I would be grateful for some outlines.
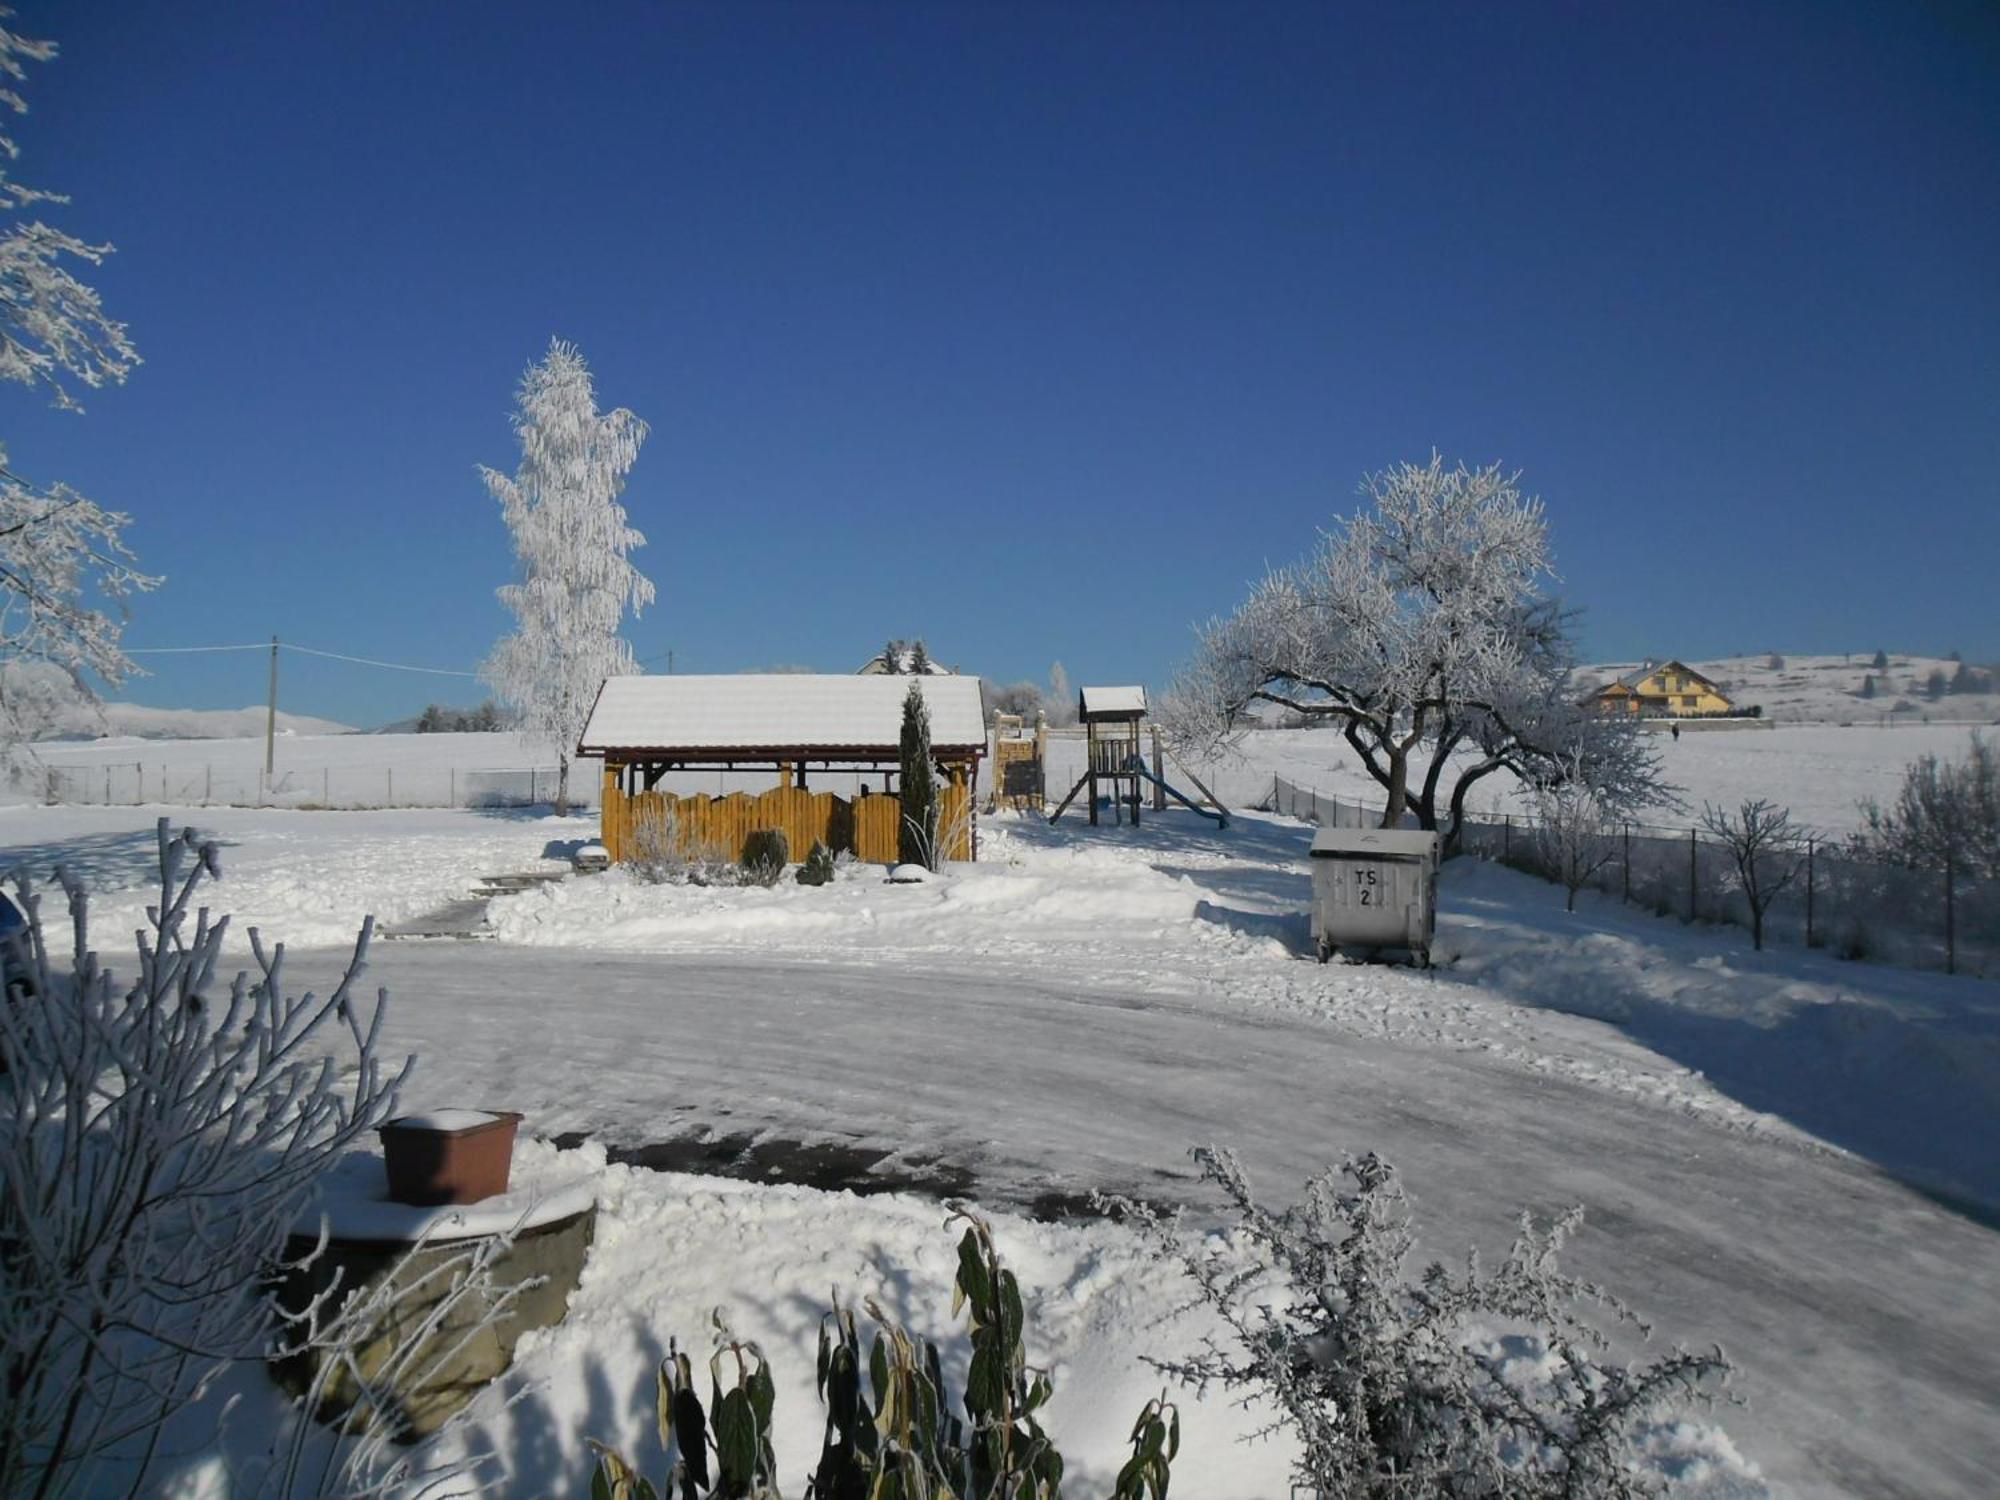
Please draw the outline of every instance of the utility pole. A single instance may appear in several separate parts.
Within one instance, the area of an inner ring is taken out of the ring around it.
[[[264,773],[266,788],[270,786],[274,773],[275,718],[278,681],[278,663],[279,641],[275,633],[271,640],[267,713],[266,750]]]

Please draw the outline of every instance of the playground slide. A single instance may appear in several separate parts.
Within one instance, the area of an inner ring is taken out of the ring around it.
[[[1153,775],[1140,758],[1136,757],[1127,762],[1127,770],[1136,774],[1145,781],[1153,784],[1166,794],[1193,812],[1216,821],[1221,829],[1228,826],[1227,813],[1198,805],[1169,783]]]

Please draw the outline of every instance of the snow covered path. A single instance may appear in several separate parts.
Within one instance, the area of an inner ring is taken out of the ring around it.
[[[1673,1338],[1726,1345],[1751,1410],[1720,1417],[1745,1453],[1786,1490],[1876,1496],[1982,1495],[2000,1464],[2000,1236],[1844,1157],[1795,1140],[1483,1052],[1371,1037],[1306,1011],[1244,1008],[1215,993],[1035,981],[1029,968],[777,963],[750,957],[615,957],[463,945],[401,945],[378,949],[374,975],[395,992],[395,1040],[424,1058],[413,1103],[500,1103],[525,1110],[539,1133],[582,1130],[633,1144],[697,1128],[835,1140],[937,1158],[972,1173],[983,1200],[1027,1206],[1047,1191],[1100,1187],[1162,1198],[1182,1195],[1189,1143],[1231,1144],[1274,1200],[1343,1152],[1376,1149],[1404,1170],[1430,1251],[1455,1257],[1469,1242],[1500,1252],[1515,1212],[1584,1202],[1590,1215],[1571,1262],[1635,1304]],[[1550,1015],[1551,1028],[1598,1032],[1607,1049],[1631,1047],[1596,1022]],[[298,954],[301,981],[330,956]],[[1448,994],[1451,986],[1413,975],[1406,984]],[[505,1024],[464,1025],[503,1007]]]

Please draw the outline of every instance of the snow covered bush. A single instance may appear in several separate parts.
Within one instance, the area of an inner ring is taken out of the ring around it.
[[[1470,1500],[1474,1497],[1635,1497],[1655,1492],[1660,1481],[1629,1461],[1632,1445],[1648,1421],[1678,1402],[1703,1399],[1728,1368],[1719,1349],[1700,1355],[1680,1349],[1635,1369],[1609,1360],[1605,1336],[1582,1316],[1593,1304],[1644,1334],[1646,1327],[1601,1288],[1560,1274],[1556,1256],[1582,1219],[1576,1208],[1543,1228],[1523,1214],[1517,1239],[1503,1263],[1489,1274],[1474,1253],[1460,1276],[1433,1262],[1414,1282],[1405,1273],[1414,1242],[1409,1205],[1394,1171],[1371,1153],[1309,1182],[1302,1202],[1278,1214],[1256,1203],[1239,1163],[1225,1150],[1196,1151],[1203,1178],[1223,1191],[1235,1220],[1231,1231],[1191,1244],[1175,1222],[1129,1202],[1119,1205],[1193,1278],[1200,1300],[1220,1314],[1235,1338],[1159,1367],[1198,1388],[1217,1383],[1269,1401],[1301,1443],[1296,1485],[1319,1500]]]
[[[936,1346],[890,1320],[872,1300],[866,1306],[876,1326],[865,1357],[854,1311],[837,1302],[822,1318],[817,1359],[817,1388],[827,1410],[821,1454],[803,1492],[807,1500],[1060,1500],[1065,1461],[1036,1418],[1053,1393],[1049,1377],[1026,1362],[1023,1302],[1017,1280],[1003,1264],[986,1221],[960,1208],[946,1224],[963,1221],[951,1309],[969,1314],[971,1354],[963,1392],[953,1396]],[[672,1345],[658,1372],[655,1412],[669,1467],[657,1489],[618,1452],[593,1441],[599,1459],[591,1479],[591,1500],[775,1500],[779,1493],[771,1428],[776,1389],[762,1348],[734,1338],[717,1314],[707,1405],[700,1400],[690,1359]],[[1165,1500],[1179,1440],[1178,1412],[1162,1399],[1147,1403],[1131,1432],[1131,1457],[1116,1476],[1111,1500]]]
[[[266,1288],[316,1180],[337,1157],[387,1118],[410,1063],[391,1073],[379,1055],[385,996],[366,1002],[359,988],[373,923],[365,921],[341,981],[323,998],[284,993],[284,951],[250,932],[257,973],[217,974],[228,919],[194,903],[203,881],[219,874],[216,845],[158,828],[159,897],[138,940],[136,979],[119,983],[89,943],[87,894],[76,878],[57,870],[68,909],[68,945],[42,922],[41,897],[22,875],[15,878],[28,926],[14,941],[32,984],[0,1006],[0,1383],[0,1495],[109,1494],[103,1465],[118,1461],[139,1493],[162,1425],[232,1362],[261,1358],[282,1340],[267,1316]],[[338,1341],[337,1321],[309,1320],[293,1337]]]

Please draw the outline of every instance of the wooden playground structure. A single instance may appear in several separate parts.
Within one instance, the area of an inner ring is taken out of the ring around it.
[[[1146,785],[1150,784],[1154,811],[1164,812],[1169,798],[1226,829],[1229,815],[1226,807],[1166,745],[1157,724],[1147,724],[1148,707],[1143,686],[1084,687],[1079,694],[1078,717],[1086,732],[1086,770],[1048,818],[1054,824],[1080,792],[1087,792],[1086,804],[1089,824],[1098,825],[1100,801],[1108,800],[1116,822],[1121,823],[1128,808],[1133,826],[1140,824]],[[1198,803],[1166,781],[1164,761],[1168,758],[1209,804]],[[1142,728],[1150,731],[1151,767],[1141,753]]]

